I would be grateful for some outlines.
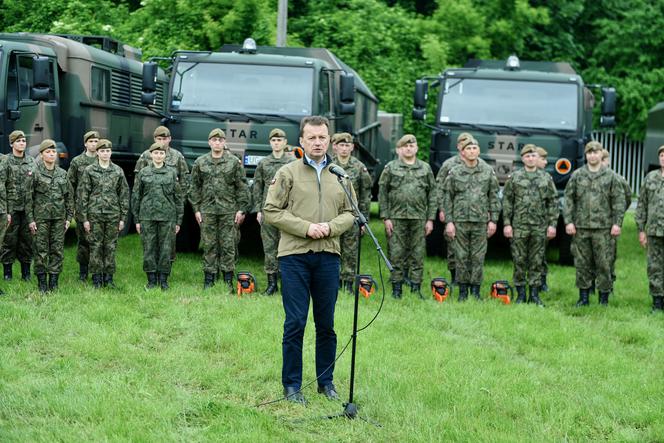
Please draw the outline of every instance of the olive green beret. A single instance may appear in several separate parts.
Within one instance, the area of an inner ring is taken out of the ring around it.
[[[604,148],[603,147],[600,142],[594,141],[590,141],[585,145],[584,154],[589,152],[592,151],[600,151]]]
[[[537,149],[537,153],[541,156],[539,157],[545,158],[548,156],[548,152],[543,148],[538,146]]]
[[[46,139],[40,143],[39,152],[41,153],[48,149],[56,149],[56,143],[54,140],[50,139]]]
[[[353,138],[351,134],[346,132],[342,132],[344,133],[337,133],[333,135],[331,140],[333,144],[342,143],[353,143]]]
[[[101,139],[99,132],[92,130],[94,131],[89,131],[85,133],[84,138],[83,136],[84,143],[88,141],[88,139],[93,138]]]
[[[208,140],[214,137],[217,137],[225,139],[226,137],[225,133],[222,129],[218,128],[214,128],[209,134],[208,136]]]
[[[657,153],[658,153],[658,157],[663,151],[664,153],[664,145],[663,145],[659,147]]]
[[[278,128],[275,128],[271,130],[269,134],[269,139],[273,139],[271,138],[276,137],[286,138],[286,134],[283,130]]]
[[[466,139],[470,139],[474,137],[469,133],[467,132],[462,132],[464,133],[460,133],[457,138],[457,144]]]
[[[17,139],[21,138],[25,138],[25,136],[24,132],[19,130],[14,130],[16,131],[12,131],[9,135],[9,140],[10,144],[13,144]]]
[[[406,134],[398,140],[397,144],[397,148],[399,148],[412,143],[416,144],[417,142],[416,138],[414,135],[410,134]]]
[[[97,145],[97,150],[102,149],[112,149],[112,144],[110,140],[104,139],[100,139]]]
[[[160,150],[164,151],[166,150],[164,144],[159,142],[155,142],[149,147],[149,151],[152,152],[156,150]]]
[[[154,130],[153,137],[170,137],[171,135],[169,129],[164,126],[159,126]]]
[[[463,150],[466,147],[472,145],[479,147],[479,143],[478,142],[475,138],[471,137],[466,139],[461,140],[459,144],[458,145],[459,150]]]
[[[523,156],[530,153],[537,153],[537,147],[533,144],[526,144],[522,149],[520,153],[521,156]]]

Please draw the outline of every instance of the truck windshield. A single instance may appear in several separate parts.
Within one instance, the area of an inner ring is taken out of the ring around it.
[[[204,63],[180,62],[177,66],[177,72],[174,78],[172,104],[174,110],[202,111],[286,115],[310,115],[312,111],[313,85],[314,73],[312,68],[238,64]]]
[[[446,86],[447,90],[443,98],[440,119],[440,123],[474,123],[486,125],[575,130],[577,126],[578,98],[578,86],[573,83],[551,83],[505,80],[463,79],[453,78],[447,80]]]

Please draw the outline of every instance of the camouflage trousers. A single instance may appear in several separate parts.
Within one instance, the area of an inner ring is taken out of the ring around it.
[[[89,260],[90,272],[93,274],[114,274],[116,269],[116,263],[115,259],[117,244],[119,234],[118,227],[120,221],[114,218],[106,219],[95,219],[91,217],[90,222],[91,227],[90,232],[87,236],[89,243]]]
[[[84,220],[76,220],[75,226],[75,230],[77,237],[77,252],[76,259],[78,263],[84,265],[88,265],[90,260],[90,246],[88,236],[83,227]]]
[[[542,275],[544,276],[548,275],[548,263],[546,254],[546,250],[548,246],[548,240],[547,238],[545,245],[544,253],[542,263]]]
[[[594,278],[596,281],[597,289],[601,292],[611,292],[613,284],[611,277],[611,265],[613,258],[613,252],[612,239],[609,228],[599,229],[581,229],[577,228],[577,232],[572,239],[571,250],[574,257],[574,262],[576,270],[576,286],[580,289],[588,289],[592,286]]]
[[[445,241],[447,245],[446,251],[447,255],[447,266],[449,271],[455,270],[456,268],[456,260],[454,256],[453,240],[450,238],[445,234],[444,237],[445,237]],[[442,225],[445,226],[445,224]]]
[[[358,238],[359,227],[356,223],[351,228],[345,232],[340,237],[341,259],[341,265],[340,278],[344,281],[352,281],[354,280],[357,268],[357,253],[359,245]]]
[[[3,213],[5,214],[0,214],[0,246],[3,242],[5,237],[5,235],[9,227],[9,224],[7,220],[7,213]]]
[[[650,295],[660,297],[664,296],[664,237],[660,236],[648,236],[647,252],[648,260],[647,270],[649,282],[649,287]]]
[[[201,224],[201,242],[203,250],[203,268],[204,272],[214,274],[224,272],[231,272],[235,270],[236,244],[239,234],[239,230],[235,225],[234,220],[235,214],[226,214],[218,215],[202,213],[203,222]]]
[[[542,269],[542,265],[545,261],[546,241],[546,228],[532,227],[527,227],[521,228],[513,227],[513,237],[510,242],[514,268],[513,275],[513,284],[516,286],[525,286],[526,283],[532,287],[539,287],[541,283]]]
[[[53,220],[35,220],[37,226],[37,230],[34,239],[34,246],[35,250],[34,257],[34,265],[35,273],[41,273],[58,274],[62,271],[64,256],[65,221],[61,219]]]
[[[261,236],[264,253],[264,269],[267,274],[278,273],[278,262],[277,257],[278,249],[278,245],[280,238],[280,231],[275,227],[264,222],[261,226]]]
[[[481,285],[483,278],[483,271],[484,261],[487,250],[487,223],[483,222],[455,222],[456,232],[452,245],[456,259],[456,278],[459,284]]]
[[[12,222],[6,232],[0,255],[0,261],[6,264],[10,264],[14,262],[16,258],[22,263],[31,263],[33,256],[33,236],[30,231],[26,216],[25,211],[15,211],[12,215]]]
[[[141,236],[143,247],[143,268],[144,272],[154,272],[170,274],[172,263],[172,255],[174,246],[175,228],[175,221],[161,221],[145,220],[140,222],[141,228]]]
[[[407,271],[411,283],[421,284],[423,275],[423,265],[425,250],[425,240],[424,229],[426,220],[422,219],[392,219],[394,229],[392,235],[388,240],[388,245],[390,260],[393,266],[393,270],[391,277],[391,282],[399,282],[403,281]]]

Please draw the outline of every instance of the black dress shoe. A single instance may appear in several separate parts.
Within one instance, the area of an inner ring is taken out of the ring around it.
[[[299,404],[306,405],[306,400],[299,388],[293,387],[284,387],[284,396],[288,401]]]
[[[334,385],[332,384],[328,384],[330,385],[322,386],[318,386],[318,393],[322,393],[330,400],[339,400],[339,396]]]

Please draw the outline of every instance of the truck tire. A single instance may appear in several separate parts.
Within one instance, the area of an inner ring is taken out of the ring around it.
[[[434,227],[432,233],[426,237],[426,250],[427,256],[439,256],[445,258],[447,251],[447,243],[444,237],[444,225],[436,218],[434,221]]]
[[[559,255],[558,262],[561,265],[565,265],[569,266],[574,264],[573,257],[571,251],[571,247],[572,237],[565,232],[565,226],[562,219],[560,217],[557,229],[557,233],[556,242],[558,246]]]
[[[194,217],[193,211],[190,205],[185,203],[184,215],[182,225],[176,239],[176,250],[179,252],[197,252],[199,247],[200,237],[200,229]]]

